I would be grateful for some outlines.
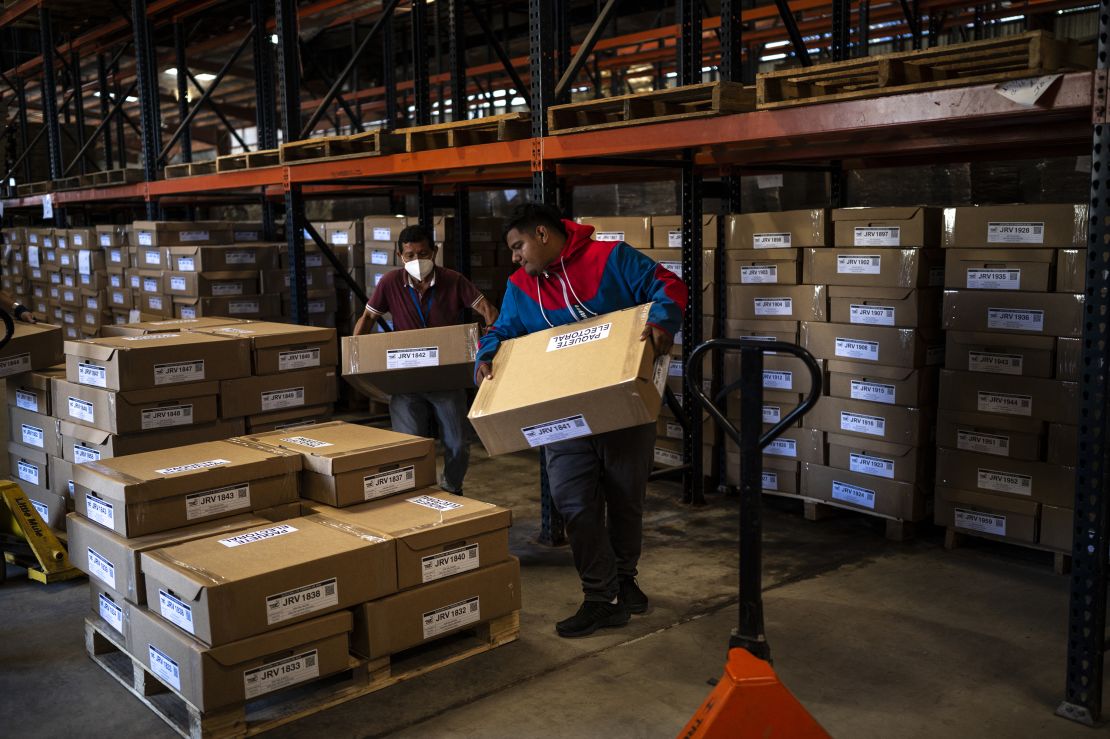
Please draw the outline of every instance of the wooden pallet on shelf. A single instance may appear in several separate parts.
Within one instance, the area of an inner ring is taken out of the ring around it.
[[[1070,553],[1039,544],[1019,541],[985,533],[970,531],[949,526],[945,533],[945,549],[951,550],[964,547],[969,539],[983,539],[1025,549],[1047,552],[1053,555],[1053,570],[1056,575],[1064,575],[1070,573],[1071,569],[1072,557]]]
[[[52,190],[52,181],[48,180],[34,182],[17,185],[16,190],[17,196],[21,197],[40,194],[44,194]]]
[[[375,130],[358,134],[343,136],[328,136],[285,143],[280,146],[279,157],[281,164],[322,159],[329,159],[348,156],[373,156],[404,151],[403,137],[388,131]]]
[[[91,659],[185,739],[225,739],[254,736],[349,701],[488,651],[516,640],[519,635],[519,610],[507,615],[481,623],[470,629],[388,657],[370,660],[351,657],[350,668],[341,673],[292,687],[237,705],[205,713],[192,706],[176,691],[159,680],[140,662],[127,653],[118,635],[101,619],[92,616],[85,621],[86,651]]]
[[[1034,77],[1057,72],[1089,69],[1094,56],[1091,47],[1071,40],[1059,39],[1041,30],[1016,35],[914,51],[892,53],[800,68],[781,70],[759,74],[756,83],[757,104],[761,110],[934,90]]]
[[[755,110],[755,88],[732,82],[711,82],[553,106],[548,111],[549,133],[553,135],[686,119],[707,117],[730,113]]]
[[[517,112],[459,121],[398,129],[397,133],[405,137],[405,151],[411,152],[478,144],[516,140],[529,137],[531,133],[530,115],[525,112]]]
[[[247,170],[248,169],[280,165],[280,149],[274,149],[258,150],[245,153],[246,165]]]
[[[190,176],[190,169],[191,165],[188,163],[179,163],[181,164],[168,165],[164,168],[163,172],[165,179],[173,179]]]
[[[127,168],[107,170],[93,173],[94,186],[126,184],[140,182],[144,180],[144,171],[138,168]]]
[[[901,542],[911,540],[914,536],[916,522],[869,511],[855,506],[811,498],[800,494],[778,492],[764,489],[763,494],[781,498],[801,501],[803,505],[803,514],[806,520],[813,521],[820,521],[839,515],[842,511],[846,511],[883,520],[885,527],[885,538],[891,541]]]

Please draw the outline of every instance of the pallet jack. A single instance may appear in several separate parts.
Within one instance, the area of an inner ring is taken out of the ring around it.
[[[775,737],[826,739],[830,736],[781,682],[771,665],[770,650],[764,630],[762,594],[762,523],[761,518],[762,450],[801,416],[817,405],[823,384],[822,371],[811,354],[795,344],[751,339],[712,339],[692,350],[686,368],[687,388],[740,450],[739,593],[738,626],[731,634],[723,677],[680,733],[680,739],[771,739]],[[768,430],[763,432],[763,357],[766,352],[791,354],[803,361],[811,375],[811,388],[804,401]],[[740,355],[740,379],[726,386],[712,400],[702,391],[703,357],[707,352],[738,350]],[[729,394],[740,390],[740,429],[736,428],[721,410]]]
[[[43,583],[49,583],[82,577],[83,573],[70,563],[65,546],[47,525],[27,496],[16,483],[9,481],[0,481],[0,549],[4,554],[4,560],[0,565],[0,583],[6,579],[6,564],[12,564],[26,568],[29,579]],[[15,329],[12,316],[0,308],[0,321],[3,325],[4,334],[0,341],[0,350],[11,340]]]

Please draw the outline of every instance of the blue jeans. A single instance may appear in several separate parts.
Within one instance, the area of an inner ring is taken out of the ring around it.
[[[469,464],[469,446],[466,439],[467,398],[465,389],[452,390],[418,393],[394,394],[390,401],[390,413],[394,431],[411,435],[432,438],[432,414],[434,413],[444,447],[444,466],[441,486],[447,492],[462,494],[463,482]]]

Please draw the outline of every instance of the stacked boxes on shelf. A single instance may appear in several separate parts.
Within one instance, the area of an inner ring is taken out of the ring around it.
[[[505,292],[506,282],[516,266],[512,263],[512,255],[502,237],[503,220],[496,218],[470,218],[469,266],[468,271],[471,280],[480,292],[496,306],[500,306]],[[455,254],[451,253],[452,245],[449,240],[441,252],[446,251],[443,255],[445,264],[451,266],[455,259]],[[453,224],[448,220],[444,222],[444,231]]]
[[[3,250],[1,261],[2,269],[0,276],[0,287],[9,293],[18,301],[31,307],[31,288],[26,267],[26,229],[22,227],[13,227],[0,230],[0,240]]]
[[[804,463],[801,493],[808,498],[879,515],[898,522],[911,523],[925,518],[931,486],[932,430],[936,400],[936,374],[945,350],[937,313],[942,277],[940,210],[923,208],[842,208],[832,212],[835,247],[806,249],[803,258],[804,279],[828,284],[830,323],[802,322],[799,342],[816,357],[827,360],[828,391],[812,415],[815,426],[827,434],[828,464]],[[887,529],[893,535],[906,535],[908,527]]]
[[[956,207],[945,211],[945,286],[943,320],[948,333],[945,368],[941,373],[938,425],[936,522],[956,531],[1070,552],[1073,512],[1080,341],[1083,321],[1087,223],[1087,206],[1058,205]]]

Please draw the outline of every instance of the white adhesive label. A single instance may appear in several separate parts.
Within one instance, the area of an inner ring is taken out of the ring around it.
[[[123,288],[123,276],[116,274],[110,274],[109,277],[110,286],[114,288]]]
[[[853,246],[900,246],[900,227],[855,227]]]
[[[78,464],[101,460],[101,454],[99,450],[93,449],[76,443],[73,447],[74,464]]]
[[[464,572],[480,568],[479,544],[475,543],[446,551],[439,554],[429,555],[422,558],[421,562],[422,582],[425,583]]]
[[[741,266],[740,270],[741,284],[778,284],[777,265],[757,265],[755,266]]]
[[[968,356],[968,371],[1013,375],[1021,375],[1023,368],[1023,357],[1019,355],[990,353],[985,352],[969,351]]]
[[[668,421],[665,424],[665,434],[666,438],[676,439],[680,439],[684,438],[684,431],[682,425],[676,422]]]
[[[832,499],[871,509],[875,509],[875,491],[861,487],[837,481],[832,481]]]
[[[151,293],[155,293],[159,292],[159,287],[157,278],[143,278],[142,289],[146,292]]]
[[[27,261],[30,267],[37,269],[41,269],[42,264],[39,246],[28,246]]]
[[[250,314],[260,312],[260,303],[256,300],[234,300],[229,302],[228,307],[229,313],[233,315]]]
[[[78,269],[80,274],[85,275],[90,275],[92,270],[91,265],[91,256],[89,250],[82,250],[78,252]]]
[[[851,471],[878,477],[893,479],[894,475],[894,461],[888,459],[857,453],[850,453],[849,467]]]
[[[549,352],[606,339],[609,335],[612,326],[611,322],[577,330],[551,337],[548,343],[546,351]]]
[[[778,423],[781,419],[781,406],[762,405],[762,422],[765,424],[773,424]]]
[[[780,438],[774,440],[764,448],[764,454],[793,458],[797,458],[797,442],[793,439],[788,439]]]
[[[346,231],[336,231],[331,234],[330,243],[334,245],[349,245],[350,242],[349,235]]]
[[[243,673],[244,696],[247,700],[319,677],[318,650],[314,649],[259,666]]]
[[[160,475],[166,476],[188,472],[192,472],[230,464],[230,461],[222,459],[212,459],[183,465],[159,469],[154,470]]]
[[[765,471],[761,473],[761,488],[764,490],[775,491],[779,491],[778,478],[778,473],[776,472]]]
[[[86,507],[86,516],[92,521],[108,528],[114,528],[114,506],[110,503],[87,493],[85,497]]]
[[[683,462],[683,454],[672,450],[659,447],[655,447],[653,453],[653,459],[655,463],[665,466],[680,466]]]
[[[754,298],[753,301],[755,315],[760,316],[789,316],[793,315],[792,304],[792,298],[786,297],[779,297],[775,298]]]
[[[255,252],[250,250],[237,250],[235,251],[229,251],[224,254],[225,263],[231,265],[255,265],[257,261]]]
[[[149,296],[148,301],[149,305],[152,310],[162,310],[164,305],[162,297],[158,296]]]
[[[881,255],[837,255],[837,274],[877,275],[881,273]]]
[[[323,266],[323,255],[318,252],[313,252],[305,255],[306,266],[311,267],[319,267]]]
[[[225,547],[232,548],[272,539],[276,537],[293,533],[299,529],[283,524],[238,535],[228,538],[217,540]]]
[[[105,388],[107,387],[107,372],[106,367],[86,362],[78,362],[78,382],[81,384]]]
[[[208,231],[202,230],[197,230],[193,231],[183,231],[178,233],[179,241],[185,242],[210,241],[210,235]]]
[[[668,369],[668,377],[682,377],[684,374],[684,369],[681,360],[673,359],[669,362]]]
[[[113,589],[116,589],[115,565],[110,561],[91,547],[87,547],[87,557],[89,569],[89,574],[98,579]]]
[[[966,288],[971,289],[994,290],[1021,290],[1021,269],[984,269],[968,268],[966,272]]]
[[[325,300],[321,299],[319,300],[310,300],[308,303],[308,312],[311,314],[322,314],[327,312],[327,304]]]
[[[1005,243],[1044,244],[1044,222],[988,222],[987,227],[987,243]]]
[[[590,435],[592,433],[582,414],[522,428],[521,431],[531,448],[554,442]]]
[[[426,640],[481,620],[479,595],[470,598],[433,611],[425,612],[422,617],[423,637]]]
[[[123,609],[110,600],[107,595],[102,593],[98,595],[98,611],[101,618],[120,634],[123,635]]]
[[[104,233],[99,235],[99,242],[101,247],[110,247],[112,239],[110,234]]]
[[[185,500],[187,520],[192,520],[225,513],[241,509],[249,509],[251,504],[250,499],[250,486],[248,482],[216,489],[187,495]]]
[[[180,271],[192,272],[196,271],[195,266],[195,261],[193,257],[177,257],[177,270]]]
[[[789,390],[793,388],[793,375],[792,371],[776,370],[768,370],[764,369],[762,375],[762,386],[766,389]]]
[[[271,411],[286,408],[303,406],[305,403],[305,392],[304,387],[296,387],[270,391],[265,391],[260,393],[261,411]]]
[[[981,489],[1026,496],[1032,496],[1032,476],[984,468],[977,468],[977,485]]]
[[[205,360],[194,360],[181,362],[158,364],[154,365],[154,382],[156,386],[205,380]]]
[[[988,308],[987,315],[987,322],[988,328],[1026,331],[1035,332],[1044,332],[1044,311],[1036,309],[1012,309]]]
[[[301,436],[297,436],[295,437],[289,437],[280,439],[280,441],[310,448],[320,448],[333,446],[332,443]]]
[[[1,359],[0,360],[0,377],[27,371],[31,370],[30,353],[25,353]]]
[[[36,486],[40,485],[40,471],[38,466],[34,464],[21,459],[17,463],[17,475],[19,479],[27,482]]]
[[[16,404],[18,408],[34,412],[39,412],[39,407],[37,395],[33,393],[22,390],[16,390]]]
[[[954,527],[1000,536],[1006,536],[1006,515],[990,514],[966,509],[956,508],[954,512]]]
[[[439,349],[436,345],[432,347],[420,347],[386,350],[386,360],[387,370],[439,366]]]
[[[666,269],[670,271],[680,278],[683,276],[683,267],[681,262],[675,261],[662,261],[658,263]]]
[[[426,495],[411,498],[405,500],[407,502],[437,511],[444,512],[463,507],[462,504]]]
[[[605,242],[615,242],[624,241],[626,233],[617,231],[603,232],[599,231],[594,234],[594,240]]]
[[[667,244],[668,248],[682,248],[682,230],[668,230],[668,240]]]
[[[59,262],[62,267],[67,267],[71,266],[71,255],[65,252],[61,252],[59,255]]]
[[[339,601],[337,580],[335,577],[266,597],[267,624],[271,625],[299,617],[303,615],[338,606]]]
[[[150,666],[153,674],[174,689],[180,690],[181,686],[180,677],[180,670],[178,664],[169,657],[163,652],[152,645],[148,645],[148,653]]]
[[[21,434],[22,442],[27,445],[39,448],[44,448],[44,430],[27,424],[21,424]]]
[[[158,250],[147,250],[143,252],[144,258],[144,263],[149,266],[161,266],[161,252]]]
[[[840,415],[840,430],[877,436],[885,436],[885,418],[844,411]]]
[[[181,306],[181,318],[186,319],[196,319],[196,308],[188,306]]]
[[[110,249],[108,252],[108,261],[114,264],[121,264],[123,260],[122,255],[122,250],[118,249]]]
[[[278,357],[278,365],[279,371],[284,371],[312,367],[318,367],[321,363],[320,357],[321,353],[319,348],[309,348],[279,352]]]
[[[384,266],[389,264],[389,253],[381,250],[373,250],[371,253],[371,258],[370,260],[371,264],[378,266]]]
[[[997,413],[1010,415],[1027,416],[1032,416],[1032,396],[1028,395],[997,393],[992,391],[978,391],[977,396],[977,410],[981,412]]]
[[[191,634],[195,633],[193,614],[191,606],[168,592],[160,589],[159,594],[159,612],[167,620]]]
[[[177,291],[184,291],[187,289],[185,277],[173,276],[170,279],[170,289]]]
[[[850,384],[850,395],[852,399],[863,400],[888,404],[896,404],[896,386],[859,380],[852,380]]]
[[[94,405],[89,402],[72,397],[67,398],[69,416],[92,424],[95,421],[94,416]]]
[[[378,473],[364,477],[364,500],[368,500],[415,488],[415,467],[411,465],[395,470]]]
[[[1009,437],[1001,435],[996,435],[957,429],[957,449],[983,453],[1005,457],[1009,457]]]
[[[792,244],[792,237],[791,233],[757,233],[753,234],[752,245],[752,249],[789,248]]]
[[[392,241],[392,233],[390,227],[374,227],[372,230],[372,240],[377,241]]]
[[[261,234],[257,231],[235,231],[233,235],[233,239],[238,242],[253,242],[261,240]]]
[[[873,361],[879,361],[879,342],[868,341],[837,337],[835,340],[835,356]]]

